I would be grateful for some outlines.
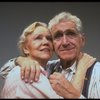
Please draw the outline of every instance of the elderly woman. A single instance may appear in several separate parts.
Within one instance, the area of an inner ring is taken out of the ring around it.
[[[31,84],[25,83],[25,82],[21,80],[20,75],[20,68],[21,67],[17,66],[12,70],[11,70],[7,76],[4,86],[3,90],[2,91],[2,98],[62,98],[56,94],[51,87],[51,86],[46,76],[47,75],[43,73],[46,72],[43,67],[44,66],[46,66],[47,62],[51,57],[53,53],[53,51],[52,38],[50,33],[46,25],[47,24],[45,24],[41,22],[34,22],[25,29],[20,37],[18,44],[19,47],[21,52],[23,53],[23,56],[26,56],[30,59],[36,60],[42,66],[41,68],[42,72],[41,70],[40,78],[38,82],[34,82]],[[33,77],[35,76],[31,76],[29,77]]]

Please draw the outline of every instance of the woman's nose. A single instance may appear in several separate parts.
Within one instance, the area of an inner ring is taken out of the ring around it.
[[[46,44],[48,43],[48,41],[46,37],[43,38],[43,43]]]

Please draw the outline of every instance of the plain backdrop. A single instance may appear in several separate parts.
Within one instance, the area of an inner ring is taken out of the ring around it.
[[[20,35],[26,26],[27,26],[35,21],[40,21],[48,23],[51,18],[57,14],[63,11],[67,11],[78,16],[83,22],[83,32],[85,33],[86,37],[86,45],[84,49],[85,51],[86,52],[97,58],[99,61],[100,59],[100,2],[0,2],[0,68],[6,62],[10,59],[15,57],[19,55],[19,51],[17,46],[17,42]],[[52,59],[55,59],[55,56],[53,56]]]
[[[84,49],[84,51],[95,57],[99,60],[100,60],[100,21],[100,2],[0,2],[0,67],[10,59],[15,57],[19,55],[19,51],[17,46],[17,42],[20,35],[26,26],[27,26],[35,21],[41,21],[47,23],[48,23],[51,18],[57,14],[63,11],[67,11],[78,16],[82,21],[83,23],[83,32],[85,33],[86,37],[86,45]],[[53,55],[52,59],[56,59],[55,55],[54,57]],[[2,83],[1,81],[0,83]]]

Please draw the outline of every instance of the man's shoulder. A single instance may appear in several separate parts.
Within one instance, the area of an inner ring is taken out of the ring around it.
[[[10,71],[14,68],[15,64],[15,58],[8,60],[0,69],[0,76],[4,78],[5,78]]]
[[[8,70],[12,69],[13,65],[15,65],[14,62],[15,62],[15,58],[9,60],[1,67],[0,72],[1,72],[8,69]]]
[[[100,66],[100,61],[97,61],[96,64],[98,66]]]
[[[96,78],[100,76],[100,62],[98,60],[94,65],[93,69],[92,70],[92,76]]]
[[[99,70],[100,72],[100,62],[98,61],[97,61],[94,66],[94,70]]]

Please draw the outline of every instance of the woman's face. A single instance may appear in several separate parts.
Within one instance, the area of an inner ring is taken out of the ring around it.
[[[53,51],[52,37],[48,29],[42,26],[38,26],[40,27],[37,27],[33,33],[28,35],[27,38],[25,49],[24,51],[26,51],[29,56],[34,59],[36,60],[40,59],[38,60],[48,60],[52,57]]]

